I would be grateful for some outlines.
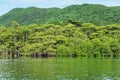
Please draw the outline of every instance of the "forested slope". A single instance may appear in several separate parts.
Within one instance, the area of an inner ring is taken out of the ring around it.
[[[67,24],[69,20],[76,21],[83,23],[89,22],[97,25],[102,25],[115,23],[118,24],[120,23],[120,8],[119,6],[113,7],[107,7],[102,5],[96,4],[85,4],[81,5],[74,5],[66,7],[62,9],[58,8],[38,8],[34,7],[24,8],[17,8],[13,9],[7,13],[1,16],[0,19],[0,25],[11,26],[11,21],[16,21],[22,25],[28,25],[32,23],[40,24],[51,23],[63,25],[66,25]]]

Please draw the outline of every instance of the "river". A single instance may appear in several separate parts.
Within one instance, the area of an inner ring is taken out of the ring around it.
[[[13,59],[0,59],[0,80],[120,80],[120,59],[110,58],[38,58],[27,58],[23,57],[25,58]]]

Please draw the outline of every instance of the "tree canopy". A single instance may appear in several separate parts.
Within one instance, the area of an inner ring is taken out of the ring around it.
[[[103,26],[98,26],[88,23],[83,23],[79,28],[77,25],[73,24],[70,23],[64,26],[53,24],[47,24],[43,26],[40,26],[36,24],[32,24],[27,26],[22,26],[17,23],[18,22],[13,21],[13,26],[11,27],[7,27],[1,26],[0,29],[0,54],[4,53],[9,54],[16,55],[35,56],[40,56],[38,55],[47,56],[45,55],[54,56],[115,56],[119,55],[120,51],[120,25],[115,24]]]

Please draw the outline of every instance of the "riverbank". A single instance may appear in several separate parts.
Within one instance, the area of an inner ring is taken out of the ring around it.
[[[83,58],[81,57],[85,58],[83,57],[90,58],[119,58],[120,56],[120,55],[53,55],[49,54],[45,53],[47,54],[38,54],[24,55],[21,54],[17,55],[1,55],[0,58],[7,59],[11,59],[24,57],[35,58],[54,58],[52,57],[57,58],[67,57],[70,58],[76,58],[80,57]]]

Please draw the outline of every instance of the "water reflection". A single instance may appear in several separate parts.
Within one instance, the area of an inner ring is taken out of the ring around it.
[[[3,80],[119,80],[120,78],[120,59],[106,59],[92,58],[94,59],[88,58],[45,58],[41,59],[25,58],[20,58],[18,59],[1,59],[0,62],[0,79]]]

